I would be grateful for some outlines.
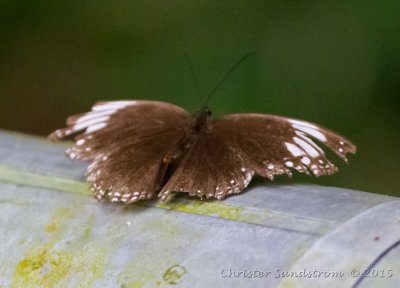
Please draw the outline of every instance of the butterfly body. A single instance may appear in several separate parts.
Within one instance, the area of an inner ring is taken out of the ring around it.
[[[292,170],[317,176],[332,174],[338,170],[325,156],[324,152],[313,140],[323,143],[346,161],[346,153],[355,153],[356,147],[345,138],[321,126],[304,121],[278,116],[263,114],[234,114],[212,119],[210,110],[205,106],[197,113],[191,114],[179,107],[165,102],[139,100],[137,101],[121,101],[101,102],[95,105],[90,112],[68,118],[66,128],[55,131],[49,137],[54,140],[75,136],[76,144],[65,152],[71,158],[91,161],[87,171],[87,178],[97,199],[105,198],[115,202],[131,203],[140,200],[151,199],[157,195],[165,200],[172,193],[183,192],[193,196],[222,199],[231,194],[239,193],[248,185],[254,174],[271,179],[276,175],[285,174],[291,175]]]

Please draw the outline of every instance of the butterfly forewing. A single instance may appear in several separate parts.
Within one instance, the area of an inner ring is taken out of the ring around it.
[[[346,159],[346,153],[355,153],[356,147],[349,141],[343,137],[323,127],[304,121],[272,115],[258,114],[233,114],[214,121],[214,129],[225,135],[225,138],[229,140],[232,144],[233,149],[237,151],[245,161],[249,167],[253,168],[257,174],[272,179],[274,175],[281,174],[291,174],[290,169],[294,169],[300,172],[307,173],[310,171],[317,176],[331,174],[337,171],[336,166],[331,163],[326,157],[324,151],[317,145],[313,139],[323,143],[344,159]]]
[[[75,146],[67,150],[67,155],[72,159],[94,160],[87,169],[87,180],[92,183],[92,191],[99,200],[105,196],[114,201],[120,201],[128,203],[141,199],[150,199],[162,183],[163,157],[176,151],[177,144],[184,136],[190,120],[189,115],[186,111],[174,105],[162,102],[152,101],[116,101],[114,102],[101,102],[94,106],[91,112],[71,117],[67,120],[68,128],[57,130],[49,136],[53,139],[59,139],[74,135],[76,140]]]

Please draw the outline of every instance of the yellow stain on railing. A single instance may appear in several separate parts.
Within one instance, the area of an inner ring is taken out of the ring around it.
[[[68,224],[68,220],[75,216],[73,209],[63,207],[56,210],[53,214],[50,222],[46,224],[43,228],[47,233],[47,238],[44,243],[37,242],[32,244],[26,251],[24,257],[16,264],[12,280],[11,287],[68,287],[68,281],[72,278],[76,280],[76,283],[80,283],[80,287],[91,287],[94,281],[103,277],[105,266],[104,260],[106,253],[104,248],[88,245],[79,250],[68,249],[68,243],[62,243],[63,235],[64,230]],[[90,221],[88,225],[94,225]]]

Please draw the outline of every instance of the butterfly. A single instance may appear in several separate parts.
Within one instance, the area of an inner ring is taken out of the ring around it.
[[[98,200],[107,199],[113,202],[131,203],[140,200],[153,199],[156,195],[166,201],[172,193],[187,193],[191,196],[222,199],[229,195],[241,193],[256,174],[273,180],[275,175],[286,174],[291,176],[293,170],[317,176],[329,175],[337,171],[337,167],[328,160],[323,150],[317,145],[316,141],[322,143],[347,162],[346,153],[356,153],[356,146],[348,140],[332,131],[315,124],[300,120],[279,116],[264,114],[232,114],[213,119],[209,108],[205,105],[199,112],[192,114],[180,107],[166,102],[142,100],[99,102],[93,106],[91,111],[83,114],[72,116],[67,119],[67,127],[56,131],[49,135],[53,141],[75,136],[75,145],[66,151],[68,158],[91,161],[86,174],[94,195]]]

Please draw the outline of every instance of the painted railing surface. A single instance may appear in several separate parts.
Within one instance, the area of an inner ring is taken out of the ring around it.
[[[268,183],[251,187],[240,195],[221,201],[205,201],[179,196],[166,203],[159,201],[126,205],[98,202],[91,197],[84,175],[87,164],[69,160],[63,154],[67,144],[53,144],[42,138],[0,131],[0,265],[0,287],[239,287],[400,287],[400,199],[351,190],[311,185],[280,185]]]

